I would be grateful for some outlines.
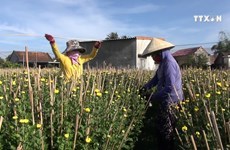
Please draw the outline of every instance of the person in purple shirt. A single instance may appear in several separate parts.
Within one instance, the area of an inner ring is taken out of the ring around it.
[[[141,95],[156,86],[156,90],[154,93],[145,95],[147,100],[150,102],[154,102],[158,104],[156,120],[156,127],[155,131],[157,135],[158,148],[161,150],[171,150],[175,149],[174,144],[174,132],[175,124],[176,120],[171,111],[170,106],[177,104],[184,99],[182,88],[182,82],[180,69],[176,61],[172,55],[171,55],[170,51],[174,46],[173,44],[157,38],[153,38],[150,43],[144,51],[141,57],[146,57],[151,56],[155,63],[159,65],[157,70],[153,78],[148,81],[140,90]]]

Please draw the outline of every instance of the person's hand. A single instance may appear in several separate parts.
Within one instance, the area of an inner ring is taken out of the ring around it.
[[[141,97],[145,97],[146,95],[147,89],[144,87],[143,87],[139,89],[139,94]]]
[[[52,44],[56,42],[55,41],[52,35],[46,34],[45,35],[46,39]]]
[[[139,94],[144,100],[149,101],[152,94],[149,90],[148,92],[148,89],[145,87],[143,87],[139,89]]]
[[[101,47],[101,43],[102,42],[99,41],[95,42],[94,46],[97,50],[98,49]]]

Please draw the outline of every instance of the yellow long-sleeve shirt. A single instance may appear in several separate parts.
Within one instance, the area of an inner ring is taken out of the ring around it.
[[[53,52],[58,60],[60,61],[60,65],[61,69],[62,70],[64,74],[66,79],[74,78],[75,79],[80,77],[83,73],[83,64],[91,60],[96,56],[98,52],[98,48],[97,50],[94,46],[90,54],[82,55],[81,54],[79,58],[78,59],[79,65],[78,63],[74,64],[73,65],[71,59],[67,56],[61,53],[60,52],[56,43],[51,44],[51,45]]]

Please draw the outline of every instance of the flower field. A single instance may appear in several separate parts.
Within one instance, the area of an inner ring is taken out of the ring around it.
[[[153,72],[129,69],[86,70],[82,79],[69,82],[65,81],[63,77],[59,75],[57,69],[33,69],[29,70],[23,69],[6,69],[0,71],[0,149],[57,149],[83,149],[87,150],[106,149],[110,150],[125,149],[133,149],[143,126],[142,122],[147,104],[138,94],[138,90],[152,75]],[[172,110],[178,119],[175,138],[176,138],[178,149],[225,149],[229,148],[230,142],[230,113],[229,109],[230,101],[229,91],[230,77],[230,70],[213,70],[187,69],[182,71],[185,100],[178,106],[172,107]]]
[[[191,69],[183,70],[183,84],[184,89],[185,99],[181,104],[181,109],[177,106],[173,108],[175,114],[178,119],[177,128],[177,138],[180,149],[230,149],[230,87],[229,89],[230,81],[230,70],[213,70]]]

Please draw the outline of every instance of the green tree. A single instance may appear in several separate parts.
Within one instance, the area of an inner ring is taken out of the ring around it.
[[[215,45],[212,46],[211,50],[213,50],[215,54],[221,53],[224,52],[230,52],[230,38],[229,34],[228,34],[223,31],[222,30],[219,34],[219,42]]]
[[[119,39],[119,37],[117,33],[118,32],[110,32],[112,33],[108,34],[106,38],[104,39],[109,40]]]
[[[119,38],[121,39],[127,39],[132,37],[124,35]]]
[[[196,55],[192,56],[193,55],[188,56],[188,63],[184,65],[188,66],[197,67],[199,68],[200,67],[206,67],[208,64],[208,57],[204,54],[198,54],[200,55]]]
[[[0,68],[15,68],[22,67],[22,65],[15,63],[13,63],[9,61],[6,59],[6,60],[0,57]]]
[[[197,67],[206,67],[208,64],[208,57],[204,54],[200,54],[196,56],[195,59],[196,59],[195,63]]]
[[[127,39],[132,37],[130,36],[125,35],[119,36],[117,32],[111,32],[110,35],[109,33],[105,39],[108,40],[121,39]]]

